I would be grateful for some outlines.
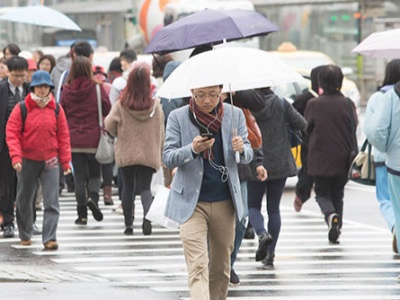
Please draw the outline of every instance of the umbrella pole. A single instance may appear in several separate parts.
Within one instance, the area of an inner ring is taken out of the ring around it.
[[[232,112],[232,128],[233,136],[235,137],[237,134],[237,129],[235,128],[234,111],[233,102],[233,98],[231,89],[231,85],[229,83],[229,92],[231,104]],[[240,163],[240,156],[239,151],[236,151],[235,153],[235,157],[236,163]]]

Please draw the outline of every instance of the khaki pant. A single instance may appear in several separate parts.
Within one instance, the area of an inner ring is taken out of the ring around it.
[[[193,214],[189,220],[180,226],[180,235],[183,245],[185,258],[188,271],[188,281],[191,300],[223,300],[227,298],[230,275],[230,255],[233,249],[233,245],[235,228],[235,211],[231,200],[212,202],[213,203],[199,201]]]

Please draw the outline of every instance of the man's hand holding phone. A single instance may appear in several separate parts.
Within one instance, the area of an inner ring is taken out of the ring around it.
[[[209,140],[213,138],[213,134],[211,133],[201,133],[201,137],[204,137],[208,139],[206,140]]]
[[[214,137],[213,137],[212,133],[203,133],[199,136],[197,136],[193,139],[192,148],[193,150],[196,154],[201,152],[207,149],[210,149],[214,143],[215,141]]]

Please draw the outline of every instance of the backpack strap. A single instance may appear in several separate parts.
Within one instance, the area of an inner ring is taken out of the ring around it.
[[[21,132],[25,131],[24,130],[24,126],[27,115],[27,108],[24,100],[19,102],[20,104],[21,119],[22,121]],[[59,103],[56,103],[56,107],[54,111],[55,111],[56,121],[58,121],[59,111],[60,111],[60,107]]]
[[[27,109],[26,105],[24,101],[21,101],[19,102],[20,106],[21,119],[22,121],[21,132],[25,131],[24,130],[24,126],[27,115]]]
[[[60,108],[59,102],[58,104],[56,101],[56,107],[55,111],[56,119],[58,119]]]

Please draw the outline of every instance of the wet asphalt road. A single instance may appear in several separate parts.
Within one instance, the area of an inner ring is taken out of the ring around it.
[[[88,227],[77,227],[72,223],[76,217],[74,198],[71,193],[61,198],[61,214],[58,233],[60,250],[50,253],[42,251],[40,236],[35,236],[32,246],[22,248],[18,239],[0,239],[0,283],[3,299],[47,299],[54,296],[58,299],[148,299],[188,299],[185,264],[177,232],[154,226],[153,235],[144,237],[141,232],[141,214],[140,201],[136,199],[137,209],[135,223],[135,235],[131,237],[123,236],[123,216],[112,211],[112,207],[101,206],[105,216],[103,222],[96,222],[90,217]],[[302,213],[295,213],[293,209],[293,187],[295,180],[289,179],[282,203],[282,229],[276,253],[275,268],[269,270],[253,260],[257,244],[257,240],[244,240],[235,268],[241,279],[241,285],[230,287],[229,299],[251,300],[256,299],[289,300],[312,299],[347,299],[351,300],[386,299],[400,299],[400,285],[396,279],[400,272],[400,260],[391,252],[391,236],[379,212],[372,188],[348,184],[345,195],[345,220],[340,244],[332,245],[327,242],[327,230],[315,201],[311,199],[305,204]],[[42,216],[39,211],[38,221]]]

